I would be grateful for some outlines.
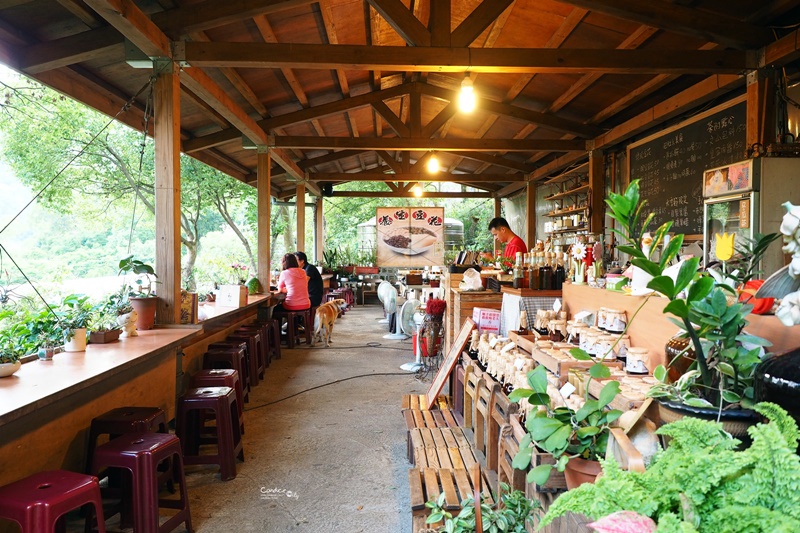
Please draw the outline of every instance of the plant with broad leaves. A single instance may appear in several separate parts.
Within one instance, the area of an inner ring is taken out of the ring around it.
[[[727,293],[736,293],[728,285],[715,283],[715,278],[698,272],[699,258],[691,258],[683,261],[674,279],[664,273],[667,267],[677,256],[685,237],[681,234],[672,238],[665,247],[659,261],[652,260],[652,254],[661,244],[672,225],[670,220],[655,230],[652,245],[646,250],[642,245],[642,237],[654,217],[652,213],[643,218],[643,210],[648,202],[640,199],[638,180],[634,180],[623,194],[611,193],[606,201],[609,207],[609,216],[618,223],[618,228],[611,229],[624,240],[617,250],[631,256],[631,264],[653,277],[646,286],[670,300],[663,310],[675,316],[669,318],[683,330],[690,340],[696,356],[691,373],[680,385],[670,386],[666,381],[666,371],[656,369],[657,377],[662,376],[662,385],[654,388],[652,396],[684,401],[691,405],[723,408],[732,404],[751,407],[753,398],[753,374],[763,352],[760,347],[769,346],[768,341],[742,332],[747,323],[745,317],[753,307],[740,303],[728,303]],[[762,255],[772,238],[768,235],[757,247]]]
[[[536,516],[535,512],[541,508],[538,502],[527,499],[524,493],[518,490],[510,491],[510,487],[504,483],[500,483],[500,502],[495,508],[485,502],[482,495],[481,500],[481,514],[483,530],[494,533],[506,532],[513,533],[526,533],[526,523],[533,521]],[[449,533],[472,533],[476,531],[475,502],[471,496],[461,502],[461,510],[455,518],[446,508],[446,495],[443,491],[437,499],[430,500],[424,505],[432,511],[426,520],[426,524],[434,524],[438,522],[444,523],[437,531]]]
[[[118,275],[126,276],[132,274],[136,276],[132,285],[125,281],[123,287],[123,291],[127,290],[129,297],[156,297],[153,286],[156,282],[157,276],[152,266],[130,255],[120,260]]]
[[[587,382],[585,404],[577,411],[569,407],[551,407],[551,400],[547,390],[548,385],[545,367],[541,365],[528,373],[527,378],[530,388],[519,388],[511,392],[509,399],[515,402],[525,398],[531,405],[539,405],[545,408],[528,417],[525,423],[527,432],[519,444],[519,450],[512,463],[515,468],[524,470],[529,467],[535,445],[554,456],[556,465],[545,464],[534,467],[527,474],[527,480],[541,485],[546,482],[554,468],[562,472],[571,458],[578,457],[589,460],[597,460],[605,456],[611,424],[621,416],[621,411],[607,408],[619,392],[619,381],[609,381],[601,390],[598,399],[591,399],[588,395],[589,384]],[[610,368],[598,362],[589,369],[590,380],[610,377]],[[571,354],[578,359],[592,359],[582,349],[572,349]]]

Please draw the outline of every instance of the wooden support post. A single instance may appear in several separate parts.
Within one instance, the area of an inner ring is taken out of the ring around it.
[[[526,193],[526,240],[529,249],[534,248],[536,243],[536,200],[537,186],[535,182],[528,182]]]
[[[765,149],[768,144],[782,141],[775,138],[777,134],[775,108],[775,97],[776,93],[775,72],[770,69],[763,69],[747,73],[747,111],[746,148],[750,149],[756,143],[761,144]]]
[[[322,197],[317,197],[315,204],[315,247],[314,245],[315,253],[315,261],[319,262],[323,260],[323,254],[325,238],[324,232],[323,201]]]
[[[296,250],[305,251],[305,204],[306,188],[304,183],[298,183],[296,190],[296,221],[297,225],[296,232]]]
[[[265,291],[270,288],[271,266],[271,158],[268,148],[259,148],[257,163],[257,257],[258,278]]]
[[[160,324],[175,324],[180,322],[181,255],[180,194],[180,83],[177,65],[170,62],[157,77],[154,90],[155,200],[156,262],[156,273],[160,284],[158,289],[159,301],[155,320]]]
[[[599,150],[593,150],[589,152],[589,183],[591,192],[590,197],[590,205],[589,232],[599,234],[603,233],[605,178],[604,173],[605,169],[603,152]]]

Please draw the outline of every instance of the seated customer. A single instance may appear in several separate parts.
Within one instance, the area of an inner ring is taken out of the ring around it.
[[[301,251],[294,252],[294,254],[298,261],[299,267],[305,271],[308,277],[308,291],[310,300],[312,306],[318,306],[322,303],[323,289],[323,281],[320,273],[316,266],[308,264],[306,254]]]
[[[283,310],[294,311],[309,309],[311,305],[308,292],[308,279],[305,271],[299,267],[296,257],[292,253],[288,253],[283,256],[282,263],[282,271],[280,274],[278,284],[278,291],[287,294],[283,303],[276,306],[275,311],[281,311]]]

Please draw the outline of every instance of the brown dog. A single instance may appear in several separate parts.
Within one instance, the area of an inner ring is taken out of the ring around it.
[[[335,299],[317,307],[314,324],[314,329],[311,346],[313,346],[319,340],[324,340],[326,348],[331,341],[331,336],[334,324],[342,306],[347,305],[344,299]]]

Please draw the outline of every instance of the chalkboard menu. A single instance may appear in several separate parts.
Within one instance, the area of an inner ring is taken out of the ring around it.
[[[645,211],[655,213],[655,218],[649,229],[655,229],[668,219],[674,222],[671,232],[690,234],[703,234],[703,212],[702,179],[704,170],[733,163],[744,158],[746,138],[746,101],[740,101],[723,109],[715,108],[632,145],[628,148],[629,175],[631,180],[640,179],[641,198],[649,201]]]

